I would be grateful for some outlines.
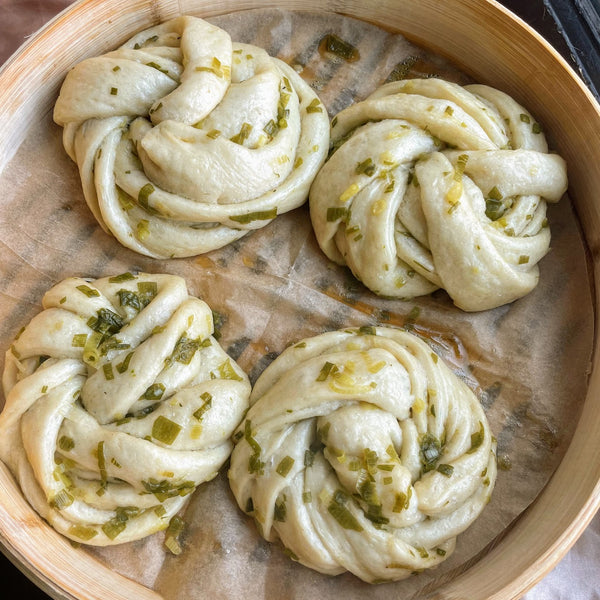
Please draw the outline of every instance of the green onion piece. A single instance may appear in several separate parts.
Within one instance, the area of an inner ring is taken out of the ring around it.
[[[273,517],[275,521],[281,522],[285,522],[287,514],[287,510],[285,498],[277,498],[274,505],[274,510]]]
[[[161,442],[167,445],[171,445],[175,441],[181,430],[181,426],[173,421],[161,415],[154,422],[152,429],[152,437]]]
[[[59,438],[58,443],[60,449],[64,451],[68,451],[72,450],[75,446],[75,444],[74,440],[70,437],[64,435]]]
[[[116,87],[111,87],[110,94],[113,95],[117,95],[118,93],[118,88]]]
[[[259,459],[262,451],[261,447],[252,435],[251,420],[245,420],[244,437],[247,442],[253,450],[253,455],[250,455],[248,469],[249,473],[256,473],[260,475],[264,474],[264,469],[265,463]]]
[[[137,293],[126,289],[122,289],[117,292],[121,306],[128,306],[139,312],[149,304],[157,295],[158,291],[156,282],[139,282],[137,285],[138,289]]]
[[[247,139],[249,137],[252,130],[253,126],[245,121],[242,125],[239,133],[230,138],[230,142],[231,141],[237,144],[242,145]]]
[[[69,534],[80,539],[84,541],[89,541],[99,533],[93,528],[77,524],[75,524],[70,526],[69,531],[68,529]]]
[[[379,459],[376,452],[368,448],[363,448],[363,458],[368,472],[372,475],[377,471],[377,464]]]
[[[203,416],[206,411],[209,410],[212,404],[212,396],[209,392],[205,392],[199,397],[204,401],[202,405],[192,414],[198,421],[202,421]]]
[[[385,82],[397,81],[409,78],[411,76],[412,70],[415,65],[419,59],[415,56],[409,56],[398,63],[393,69],[388,76]]]
[[[116,518],[110,520],[103,524],[101,528],[105,534],[109,539],[114,540],[118,535],[124,531],[127,525],[127,521],[122,521]]]
[[[137,517],[140,514],[141,510],[138,506],[120,506],[116,508],[116,514],[115,519],[121,521],[128,521],[129,519]]]
[[[141,398],[147,400],[160,400],[164,394],[166,388],[163,383],[154,383],[148,387],[144,393]]]
[[[308,448],[305,452],[304,459],[304,465],[305,467],[309,467],[313,466],[315,453],[309,449]]]
[[[420,455],[423,473],[427,473],[435,468],[441,454],[441,444],[438,438],[428,432],[421,436],[420,443]]]
[[[84,285],[80,285],[75,288],[80,291],[85,295],[90,298],[93,297],[99,297],[100,293],[95,289],[88,287],[90,286]]]
[[[360,58],[360,54],[357,48],[356,48],[351,44],[345,41],[338,36],[332,33],[329,33],[322,38],[319,45],[320,50],[331,53],[338,57],[350,62],[356,61]]]
[[[167,480],[163,480],[159,481],[151,477],[148,481],[144,480],[141,482],[147,493],[154,494],[159,501],[163,502],[168,498],[179,496],[185,496],[193,492],[196,486],[193,481],[183,481],[182,483],[176,484],[172,483]]]
[[[344,529],[353,530],[358,532],[363,531],[363,528],[355,517],[345,505],[350,497],[343,491],[338,489],[327,506],[328,511]]]
[[[345,220],[348,215],[348,209],[345,207],[337,207],[328,207],[327,214],[326,218],[327,222],[334,222],[340,220]]]
[[[186,336],[186,334],[183,334],[176,343],[172,354],[164,361],[168,365],[175,361],[188,365],[191,361],[194,355],[201,345],[200,339],[191,339]]]
[[[123,327],[124,323],[123,319],[116,313],[106,308],[102,308],[97,311],[97,316],[88,318],[87,324],[90,328],[99,333],[106,335],[117,333]]]
[[[302,494],[303,503],[311,503],[312,501],[312,495],[311,491],[307,491]]]
[[[106,458],[104,452],[104,441],[99,441],[97,448],[97,455],[98,467],[100,475],[101,483],[101,489],[105,489],[107,486]]]
[[[103,338],[102,334],[95,332],[87,337],[86,343],[83,350],[83,361],[87,364],[94,366],[99,362],[100,358],[100,354],[98,350]]]
[[[386,448],[386,452],[391,459],[399,462],[399,457],[395,448],[392,443]]]
[[[175,515],[170,520],[166,531],[164,544],[166,547],[172,554],[177,555],[181,554],[182,550],[181,544],[179,539],[185,527],[185,523],[181,517]]]
[[[75,334],[72,339],[72,344],[71,342],[72,347],[81,347],[81,348],[85,347],[88,335],[84,333],[85,334]]]
[[[468,159],[468,154],[460,154],[457,159],[457,163],[455,168],[453,177],[455,181],[460,182],[462,181],[462,176],[465,170]]]
[[[527,264],[529,261],[530,257],[526,255],[520,255],[519,259],[518,264]]]
[[[109,278],[109,283],[120,283],[136,279],[136,276],[129,272],[126,272],[119,275],[112,277]]]
[[[60,491],[55,494],[49,502],[49,505],[53,508],[57,510],[61,510],[69,506],[73,503],[74,499],[72,495],[65,489],[61,489]]]
[[[377,335],[376,327],[374,326],[360,326],[357,331],[357,335]]]
[[[369,504],[365,513],[366,517],[377,526],[385,525],[389,523],[389,518],[383,516],[382,511],[382,506],[379,504]]]
[[[263,129],[264,132],[271,137],[272,137],[277,133],[278,129],[278,127],[276,123],[272,118],[265,126]]]
[[[111,337],[102,342],[101,346],[100,351],[103,356],[107,354],[111,351],[118,350],[122,350],[130,348],[130,344],[124,343],[120,340],[113,337]]]
[[[542,126],[538,123],[536,122],[532,124],[532,133],[536,134],[540,134],[542,131]]]
[[[449,477],[453,474],[454,468],[452,465],[442,463],[437,466],[436,470],[447,477]]]
[[[243,224],[247,224],[259,220],[269,220],[274,219],[277,215],[277,207],[271,209],[263,211],[258,211],[241,215],[234,215],[229,217],[230,220]]]
[[[107,381],[113,380],[114,379],[114,375],[111,363],[107,363],[103,365],[103,370],[104,376]]]
[[[276,469],[276,472],[283,477],[286,477],[292,468],[294,464],[295,460],[289,456],[285,456],[279,463]]]
[[[206,136],[212,139],[216,139],[221,136],[221,131],[217,129],[213,129],[206,133]]]
[[[221,379],[233,380],[238,381],[242,381],[243,379],[235,370],[232,365],[229,358],[218,367],[219,374]]]
[[[394,464],[378,464],[377,466],[378,470],[385,471],[389,472],[394,470],[395,466]]]
[[[323,382],[328,378],[330,374],[337,372],[338,368],[334,363],[328,361],[325,362],[318,375],[316,379],[317,382]]]
[[[493,187],[492,187],[488,193],[487,198],[494,200],[499,201],[503,199],[503,196],[499,189],[495,186]]]
[[[369,505],[375,505],[379,504],[379,498],[375,482],[372,477],[369,476],[366,471],[363,471],[363,476],[359,478],[357,485],[357,490],[361,498]]]
[[[164,74],[168,74],[168,70],[163,68],[157,63],[153,61],[146,63],[146,66],[148,66],[153,68],[163,73]]]
[[[323,110],[322,106],[320,102],[317,98],[314,98],[308,106],[307,105],[306,112],[308,113],[323,112]]]
[[[360,461],[353,459],[348,462],[348,470],[352,472],[355,472],[360,470],[362,466]]]
[[[139,240],[142,241],[146,240],[149,237],[150,233],[149,225],[149,221],[145,219],[141,219],[137,224],[136,229],[136,233]]]
[[[395,513],[399,513],[408,508],[410,504],[410,499],[412,495],[412,489],[408,487],[407,493],[403,493],[401,492],[396,494],[394,506],[392,510]]]
[[[372,158],[369,157],[364,160],[356,165],[355,172],[357,174],[363,174],[368,176],[372,176],[376,170],[376,166],[373,162]]]
[[[485,434],[485,429],[483,423],[479,422],[480,428],[479,426],[479,431],[471,434],[471,446],[467,453],[470,454],[476,451],[482,444],[484,440]]]
[[[121,188],[118,186],[116,186],[117,190],[117,195],[118,201],[122,209],[127,212],[135,207],[135,203],[132,197],[128,194]]]
[[[130,361],[134,354],[134,352],[129,352],[131,353],[128,353],[124,360],[120,363],[116,365],[116,368],[119,373],[122,374],[126,372],[129,366]]]
[[[152,214],[156,214],[157,212],[154,208],[149,205],[149,197],[155,190],[154,186],[150,183],[147,183],[139,190],[138,195],[138,204],[148,212]]]
[[[521,113],[519,116],[521,121],[522,122],[526,123],[530,123],[531,121],[531,120],[528,114]]]
[[[504,213],[505,209],[504,203],[500,200],[492,198],[486,198],[486,206],[485,213],[488,218],[493,221],[496,221],[501,218]]]

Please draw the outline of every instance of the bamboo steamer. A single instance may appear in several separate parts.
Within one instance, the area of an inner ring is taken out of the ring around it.
[[[371,3],[354,0],[241,0],[237,1],[193,0],[81,0],[59,15],[35,35],[0,70],[0,173],[28,134],[29,126],[50,110],[67,69],[84,58],[105,52],[125,41],[132,33],[183,13],[206,17],[259,7],[338,12],[402,33],[410,40],[448,58],[480,82],[503,89],[533,111],[551,133],[551,143],[569,164],[570,196],[576,208],[590,252],[591,273],[597,279],[600,267],[600,171],[597,166],[600,155],[600,106],[569,66],[538,34],[493,0],[380,0]],[[484,556],[459,575],[427,597],[439,600],[518,599],[557,564],[589,523],[600,504],[600,418],[600,358],[595,352],[583,413],[572,442],[557,471],[534,503]],[[75,552],[71,545],[43,522],[27,504],[6,468],[0,463],[0,542],[6,551],[40,586],[57,598],[117,600],[160,600],[157,593],[112,571],[85,553]],[[598,290],[594,290],[594,300],[599,301]]]

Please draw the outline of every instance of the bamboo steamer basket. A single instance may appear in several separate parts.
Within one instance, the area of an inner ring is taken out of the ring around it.
[[[0,173],[28,134],[29,128],[51,109],[66,71],[78,61],[111,50],[139,30],[183,13],[206,17],[260,7],[337,12],[404,34],[409,40],[448,58],[478,81],[500,88],[515,97],[544,122],[552,143],[569,165],[570,195],[578,214],[589,249],[591,275],[597,279],[600,267],[600,169],[600,106],[566,62],[534,31],[493,0],[381,0],[369,2],[354,0],[223,0],[80,0],[55,18],[27,42],[0,71]],[[430,600],[506,600],[519,598],[553,568],[579,537],[600,505],[600,413],[600,357],[595,350],[582,416],[567,452],[551,480],[533,504],[482,558],[429,595]],[[159,594],[114,572],[87,554],[75,551],[68,541],[53,531],[29,507],[7,469],[0,462],[0,542],[6,554],[41,587],[56,598],[112,600],[160,600]],[[598,289],[594,290],[595,305],[599,302]]]

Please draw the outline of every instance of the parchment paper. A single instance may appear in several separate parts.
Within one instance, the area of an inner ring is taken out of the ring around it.
[[[61,129],[52,123],[51,115],[43,115],[7,169],[0,176],[0,350],[7,349],[16,332],[39,311],[42,294],[57,281],[72,275],[98,277],[133,270],[175,273],[186,278],[190,292],[206,300],[217,314],[222,344],[253,379],[289,344],[307,336],[342,327],[369,324],[407,326],[424,336],[480,396],[498,440],[500,470],[493,499],[477,522],[459,540],[455,554],[439,568],[400,582],[371,587],[348,574],[336,577],[323,576],[291,561],[277,544],[269,544],[259,537],[252,521],[239,511],[228,486],[225,467],[216,479],[196,490],[185,513],[184,553],[177,557],[166,554],[162,547],[163,533],[141,541],[105,549],[86,549],[114,569],[158,591],[168,600],[195,598],[363,598],[409,598],[423,595],[463,568],[512,523],[536,497],[563,456],[574,431],[586,390],[593,329],[593,310],[584,244],[568,197],[549,210],[553,249],[541,262],[541,283],[530,295],[510,305],[471,315],[456,309],[443,291],[408,302],[379,299],[355,280],[347,269],[331,264],[320,251],[313,235],[306,206],[277,218],[272,224],[225,248],[196,258],[158,261],[129,252],[101,230],[84,204],[77,169],[62,150]],[[413,77],[434,74],[466,84],[468,79],[449,64],[408,43],[404,38],[348,18],[273,11],[248,11],[211,20],[231,33],[233,40],[257,44],[295,66],[319,93],[331,116],[355,100],[361,99],[385,81],[395,67]],[[319,39],[331,31],[359,48],[360,60],[350,63],[318,52]]]

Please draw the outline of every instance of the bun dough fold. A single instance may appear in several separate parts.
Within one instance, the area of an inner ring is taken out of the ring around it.
[[[342,110],[333,120],[331,143],[334,151],[311,186],[310,199],[311,220],[321,249],[333,261],[350,267],[354,275],[376,294],[406,299],[430,293],[439,288],[445,289],[457,306],[467,311],[487,310],[525,296],[538,284],[539,270],[537,263],[549,250],[550,234],[546,217],[546,202],[557,202],[567,189],[566,165],[557,154],[549,154],[544,134],[532,115],[505,93],[483,85],[462,86],[437,79],[418,79],[386,84],[365,100]]]
[[[314,570],[333,575],[348,571],[368,582],[397,580],[440,563],[453,553],[456,537],[478,517],[489,500],[496,477],[495,442],[482,407],[473,393],[420,338],[398,329],[370,327],[326,333],[301,342],[285,350],[258,378],[250,398],[251,407],[236,433],[229,474],[230,485],[241,509],[254,518],[260,533],[269,541],[280,539],[290,556]]]
[[[328,114],[313,91],[291,67],[255,46],[233,43],[225,31],[199,18],[182,16],[137,34],[116,51],[82,61],[67,74],[54,109],[54,121],[64,127],[63,141],[66,151],[79,167],[85,200],[101,226],[134,251],[156,258],[192,256],[219,248],[270,222],[274,217],[304,204],[315,174],[325,159],[329,138]]]
[[[3,381],[6,404],[0,416],[0,457],[13,472],[27,500],[56,530],[75,541],[101,546],[135,540],[167,527],[170,519],[182,508],[198,485],[215,477],[232,450],[230,438],[248,406],[250,387],[246,374],[228,357],[213,336],[212,311],[203,301],[188,295],[184,280],[174,275],[126,274],[94,280],[69,277],[45,293],[42,311],[24,328],[7,353]]]

